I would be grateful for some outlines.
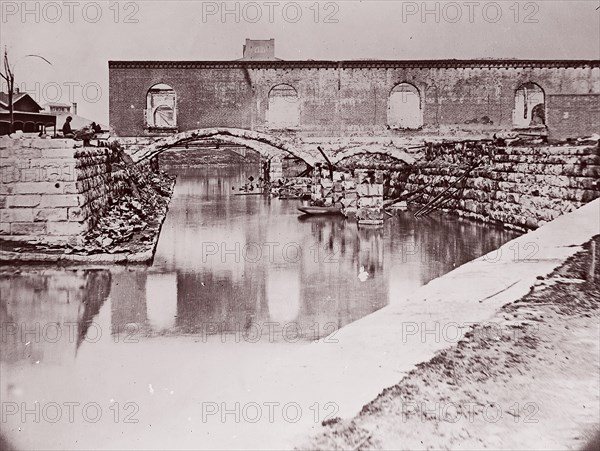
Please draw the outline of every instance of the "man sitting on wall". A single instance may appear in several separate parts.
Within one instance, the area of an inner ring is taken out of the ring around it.
[[[63,137],[68,138],[74,138],[75,136],[71,128],[70,124],[72,120],[72,116],[68,116],[62,128],[63,136]]]

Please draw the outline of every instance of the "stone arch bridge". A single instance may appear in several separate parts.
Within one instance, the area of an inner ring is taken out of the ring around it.
[[[296,136],[284,135],[280,137],[276,137],[271,134],[243,129],[229,128],[206,128],[181,132],[161,138],[139,138],[134,141],[126,139],[120,139],[127,151],[135,162],[140,162],[154,157],[165,151],[177,146],[204,140],[216,140],[220,142],[245,146],[268,158],[275,157],[291,156],[301,159],[312,167],[317,163],[325,163],[325,159],[317,149],[320,144],[333,164],[349,157],[362,154],[377,154],[386,155],[408,164],[414,164],[415,158],[402,146],[398,146],[391,143],[385,144],[376,141],[360,143],[343,142],[323,143],[308,142]]]

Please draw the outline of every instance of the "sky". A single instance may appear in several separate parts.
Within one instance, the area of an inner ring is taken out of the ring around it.
[[[486,58],[551,59],[600,59],[600,0],[476,1],[281,1],[230,2],[214,1],[101,1],[29,2],[0,0],[0,45],[3,51],[6,46],[16,77],[16,83],[42,105],[48,102],[78,103],[78,114],[108,125],[108,60],[234,60],[242,57],[242,47],[246,39],[275,39],[276,56],[285,60],[413,59]],[[32,54],[42,55],[50,64],[39,58],[25,56]]]

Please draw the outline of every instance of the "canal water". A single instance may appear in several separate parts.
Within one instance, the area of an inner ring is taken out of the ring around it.
[[[406,297],[418,287],[464,263],[493,250],[516,236],[514,232],[468,221],[436,216],[415,220],[408,211],[386,220],[383,228],[361,227],[341,217],[305,217],[296,210],[301,201],[272,199],[259,195],[240,195],[239,187],[258,175],[258,167],[230,166],[176,170],[177,184],[151,267],[57,268],[39,267],[5,268],[0,275],[0,316],[1,324],[0,393],[2,400],[1,434],[21,449],[38,448],[54,449],[139,447],[148,448],[247,447],[249,435],[267,447],[263,433],[274,422],[244,421],[250,413],[242,410],[221,416],[239,402],[261,399],[261,406],[294,401],[285,398],[300,381],[294,381],[294,371],[283,377],[284,369],[298,363],[298,349],[333,342],[339,329]],[[307,396],[304,410],[320,421],[335,407],[311,404]]]

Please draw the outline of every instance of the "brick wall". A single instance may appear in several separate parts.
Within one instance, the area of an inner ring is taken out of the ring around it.
[[[493,131],[511,129],[515,90],[524,83],[534,82],[541,86],[546,95],[547,123],[551,136],[558,139],[591,134],[598,131],[597,113],[600,90],[600,62],[576,63],[560,65],[510,64],[483,62],[466,66],[443,64],[405,64],[401,62],[291,63],[168,63],[114,63],[109,64],[110,101],[110,124],[118,136],[140,136],[148,133],[144,128],[143,115],[148,89],[158,83],[167,83],[176,90],[177,98],[179,131],[220,126],[266,131],[270,129],[266,119],[269,92],[274,86],[284,83],[293,86],[298,93],[300,104],[300,123],[295,132],[310,136],[334,136],[369,133],[390,134],[387,128],[388,98],[393,87],[402,82],[412,83],[420,92],[425,129],[435,130],[441,127]],[[465,123],[488,116],[494,124],[486,126]],[[596,119],[591,118],[595,111]]]
[[[534,229],[565,213],[572,211],[600,196],[600,151],[598,146],[490,147],[483,158],[485,163],[466,178],[463,190],[456,193],[446,207],[460,215],[486,221],[495,221],[522,229]],[[465,148],[448,146],[440,155],[428,161],[421,161],[411,169],[409,175],[398,173],[392,174],[390,178],[406,178],[405,182],[401,183],[403,189],[412,192],[423,189],[424,197],[417,197],[421,203],[426,203],[454,183],[465,171]],[[472,162],[480,156],[473,155]]]
[[[8,137],[0,137],[0,238],[26,240],[41,239],[48,242],[63,242],[77,240],[88,230],[102,213],[110,195],[117,195],[124,186],[122,171],[113,171],[112,164],[116,159],[115,151],[102,148],[75,149],[73,140],[62,140],[31,138],[12,139]]]
[[[586,95],[556,95],[548,96],[547,109],[547,113],[548,121],[554,125],[550,130],[550,138],[561,138],[563,137],[572,138],[588,136],[592,133],[600,133],[600,95],[597,94],[593,95],[590,94]]]

